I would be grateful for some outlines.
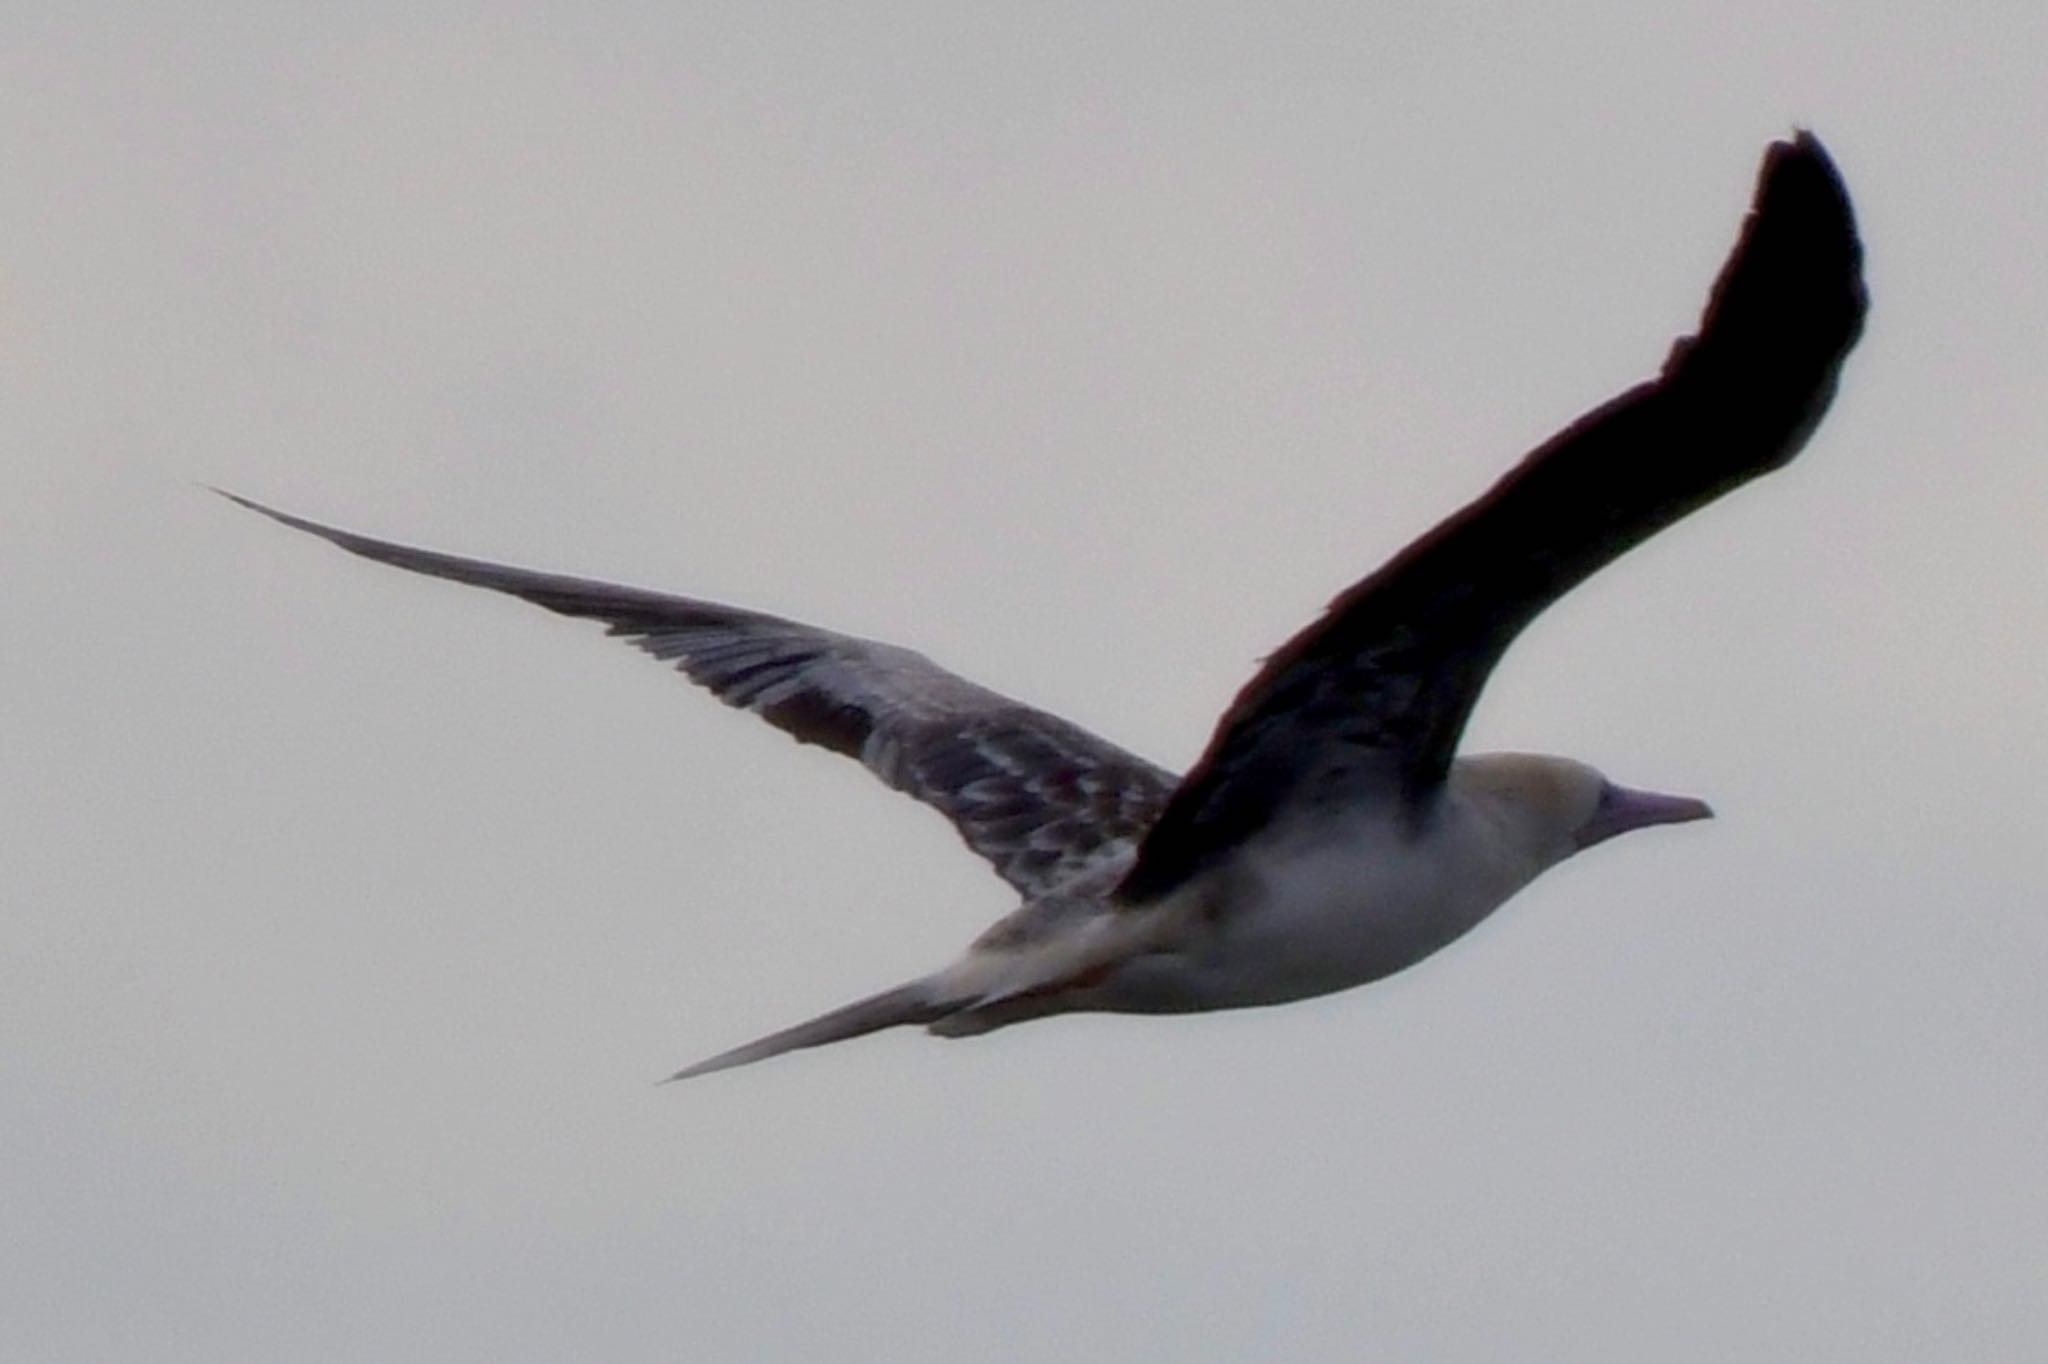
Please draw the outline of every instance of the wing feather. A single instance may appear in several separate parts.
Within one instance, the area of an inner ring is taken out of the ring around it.
[[[857,759],[889,785],[939,810],[1002,878],[1027,896],[1126,864],[1175,783],[1172,775],[1070,723],[967,681],[911,650],[732,607],[586,579],[548,574],[396,544],[327,526],[222,491],[240,505],[363,557],[407,570],[507,593],[561,614],[603,622],[608,631],[672,666],[730,706],[753,712],[796,739]]]
[[[1380,797],[1419,809],[1442,782],[1478,693],[1510,642],[1550,603],[1626,550],[1732,488],[1788,462],[1802,447],[1832,400],[1841,365],[1860,334],[1867,306],[1859,242],[1847,192],[1820,142],[1804,132],[1766,151],[1750,216],[1710,296],[1698,335],[1675,346],[1660,375],[1593,410],[1532,453],[1487,492],[1335,599],[1325,614],[1274,653],[1223,716],[1202,759],[1172,797],[1118,893],[1134,903],[1156,899],[1224,856],[1286,808]]]

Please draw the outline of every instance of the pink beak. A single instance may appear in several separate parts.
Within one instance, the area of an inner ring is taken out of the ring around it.
[[[1574,835],[1575,848],[1582,850],[1620,834],[1655,825],[1688,822],[1712,817],[1713,812],[1705,802],[1695,798],[1635,790],[1608,783],[1603,789],[1594,812]]]

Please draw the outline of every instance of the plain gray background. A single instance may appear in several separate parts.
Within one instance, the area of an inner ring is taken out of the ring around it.
[[[0,19],[0,755],[0,1355],[10,1360],[2020,1360],[2048,1353],[2048,844],[2040,828],[2048,315],[2048,11],[2032,5],[1758,3],[1170,5],[50,6]],[[936,965],[1009,903],[938,819],[581,628],[507,601],[361,564],[218,502],[199,481],[412,542],[720,598],[901,642],[1179,766],[1263,651],[1564,421],[1653,370],[1696,312],[1741,217],[1763,145],[1799,122],[1828,140],[1861,209],[1876,309],[1833,414],[1802,461],[1639,551],[1540,623],[1495,678],[1473,744],[1580,754],[1628,782],[1709,796],[1720,821],[1628,839],[1553,873],[1467,942],[1382,987],[1279,1010],[1176,1020],[1064,1019],[965,1044],[894,1034],[672,1089],[651,1082],[686,1061]]]

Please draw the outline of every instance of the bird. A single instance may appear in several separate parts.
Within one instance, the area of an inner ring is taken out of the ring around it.
[[[903,1025],[954,1038],[1065,1013],[1172,1014],[1281,1004],[1361,986],[1412,966],[1466,934],[1546,869],[1625,832],[1709,818],[1704,800],[1627,788],[1575,759],[1528,753],[1457,754],[1462,731],[1485,682],[1511,642],[1554,600],[1649,536],[1799,453],[1828,409],[1869,310],[1860,238],[1843,178],[1818,138],[1803,128],[1765,149],[1749,210],[1692,335],[1676,340],[1657,374],[1592,409],[1527,455],[1487,490],[1350,587],[1266,659],[1221,716],[1194,767],[1182,778],[1069,722],[975,684],[909,649],[732,606],[407,547],[309,520],[216,488],[237,504],[374,562],[517,596],[556,613],[597,622],[718,697],[805,742],[855,759],[891,787],[936,808],[1020,900],[941,969],[687,1066],[668,1078],[682,1080]]]

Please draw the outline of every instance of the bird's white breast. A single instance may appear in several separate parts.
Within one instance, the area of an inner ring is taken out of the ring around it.
[[[1347,828],[1337,821],[1247,846],[1215,919],[1215,938],[1188,963],[1217,1005],[1275,1003],[1348,988],[1397,972],[1438,950],[1476,925],[1540,870],[1483,815],[1462,802],[1447,801],[1420,832],[1368,823]]]

